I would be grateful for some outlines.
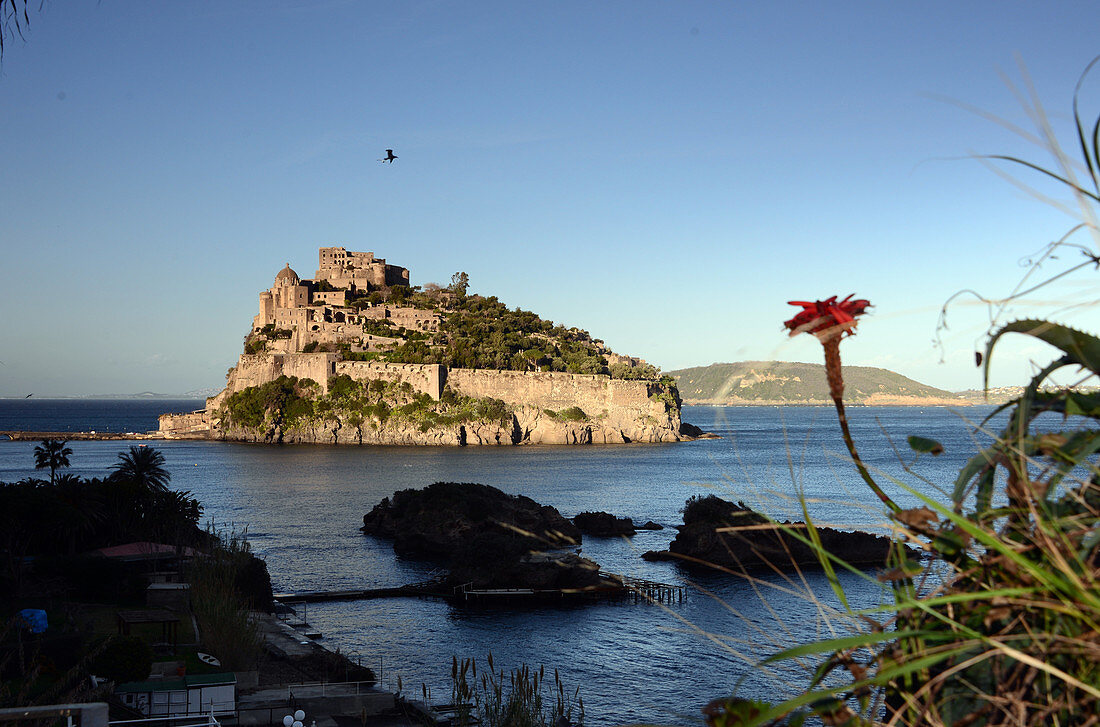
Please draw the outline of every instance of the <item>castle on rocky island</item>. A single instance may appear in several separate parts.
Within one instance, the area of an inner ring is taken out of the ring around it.
[[[276,274],[273,286],[259,294],[259,305],[237,365],[229,370],[225,389],[207,400],[205,410],[160,416],[159,429],[163,436],[251,441],[374,444],[571,444],[681,441],[680,399],[672,382],[641,374],[615,379],[605,373],[575,373],[542,367],[528,371],[453,367],[438,363],[402,363],[385,360],[401,344],[446,339],[441,333],[449,303],[463,299],[465,292],[433,286],[429,300],[409,286],[409,269],[389,264],[370,252],[351,252],[342,247],[321,247],[314,279],[302,279],[288,264]],[[602,364],[634,372],[656,372],[640,359],[614,354],[599,341],[586,337],[586,344]],[[267,407],[260,419],[245,425],[241,401],[271,385],[283,386],[283,394],[252,396]],[[364,387],[356,404],[329,398],[332,385]],[[301,401],[292,418],[271,402],[286,402],[288,397]]]
[[[301,279],[288,263],[275,277],[273,287],[259,294],[259,313],[254,317],[251,336],[266,338],[264,351],[289,353],[345,346],[351,351],[364,352],[385,350],[399,342],[400,337],[366,333],[370,320],[393,328],[435,333],[438,329],[440,317],[437,311],[387,304],[396,286],[409,287],[409,269],[387,264],[385,259],[376,258],[372,252],[351,252],[342,247],[321,247],[318,253],[318,268],[313,279]]]

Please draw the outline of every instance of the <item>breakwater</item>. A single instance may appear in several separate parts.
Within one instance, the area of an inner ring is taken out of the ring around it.
[[[110,440],[158,440],[166,438],[158,432],[148,432],[144,433],[132,432],[65,431],[40,431],[0,430],[0,441],[38,441],[49,439],[72,441],[79,440],[105,441]]]

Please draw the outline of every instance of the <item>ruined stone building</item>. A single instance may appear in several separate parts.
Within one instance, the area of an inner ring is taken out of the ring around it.
[[[336,350],[337,346],[346,345],[353,351],[383,351],[401,341],[400,328],[431,334],[439,330],[439,312],[389,304],[368,302],[364,299],[373,292],[387,293],[395,285],[409,285],[409,269],[388,264],[370,252],[352,252],[340,247],[321,247],[319,251],[318,269],[313,280],[301,279],[288,263],[275,277],[273,287],[259,294],[259,310],[253,321],[249,342],[263,342],[263,350],[276,353],[294,353],[306,350]]]

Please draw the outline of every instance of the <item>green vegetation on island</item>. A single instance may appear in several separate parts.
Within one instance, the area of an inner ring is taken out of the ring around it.
[[[490,422],[507,426],[513,409],[498,399],[467,397],[445,388],[438,402],[422,392],[416,392],[408,382],[397,383],[376,379],[367,381],[357,380],[345,375],[330,377],[328,394],[322,394],[320,386],[313,380],[284,376],[259,386],[247,388],[228,396],[220,413],[227,424],[251,429],[272,428],[291,429],[308,424],[330,424],[339,421],[353,428],[364,427],[379,429],[391,423],[412,424],[421,432],[471,422]]]

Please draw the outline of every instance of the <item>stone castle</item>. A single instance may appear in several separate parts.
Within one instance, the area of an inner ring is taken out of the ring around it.
[[[392,265],[368,252],[350,252],[341,247],[324,247],[319,250],[319,267],[313,279],[301,279],[288,265],[276,274],[273,286],[259,294],[259,309],[246,340],[246,351],[228,372],[225,390],[207,400],[206,409],[186,414],[162,414],[158,427],[164,436],[221,439],[238,437],[223,426],[219,412],[229,396],[248,388],[260,386],[285,375],[314,380],[326,395],[331,377],[345,375],[359,381],[382,381],[406,385],[438,402],[446,388],[466,397],[500,399],[517,410],[511,431],[480,439],[461,428],[453,432],[427,434],[370,432],[370,443],[407,444],[603,443],[680,441],[679,401],[670,406],[665,385],[655,381],[612,379],[608,375],[450,368],[440,364],[404,364],[381,361],[345,360],[345,352],[381,352],[404,341],[410,333],[431,334],[440,331],[440,311],[396,304],[395,287],[409,285],[409,269]],[[293,441],[368,443],[363,431],[353,433],[346,428],[342,433],[322,431]],[[598,422],[565,424],[545,414],[575,407],[598,416]],[[637,365],[645,362],[600,348],[610,363]]]
[[[387,294],[395,286],[409,286],[408,268],[390,265],[370,252],[351,252],[341,247],[321,247],[318,254],[318,268],[313,279],[301,279],[289,265],[277,273],[273,286],[259,294],[259,311],[253,320],[251,339],[263,341],[263,350],[275,353],[292,353],[307,350],[334,350],[343,345],[354,351],[379,351],[390,347],[402,340],[396,333],[400,328],[423,332],[436,332],[439,325],[439,314],[435,311],[386,304]],[[379,334],[386,327],[393,328],[394,336]],[[381,324],[370,327],[371,320]]]

